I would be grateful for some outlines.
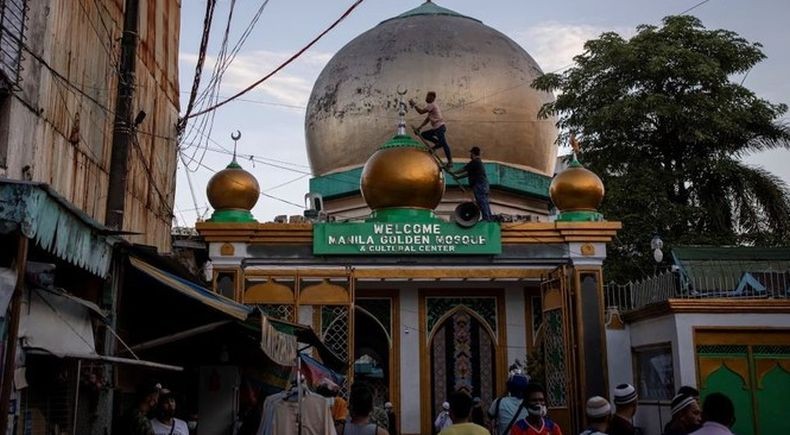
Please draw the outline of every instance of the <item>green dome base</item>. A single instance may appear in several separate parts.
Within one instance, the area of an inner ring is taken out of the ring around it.
[[[237,209],[227,209],[223,210],[215,210],[208,222],[221,223],[257,223],[257,220],[253,216],[251,212],[247,210]]]
[[[371,222],[432,222],[441,221],[441,219],[436,216],[432,210],[419,208],[395,207],[397,208],[387,208],[374,211],[366,221]]]
[[[556,221],[561,222],[597,222],[604,221],[604,216],[596,211],[566,211],[560,213],[556,220]]]

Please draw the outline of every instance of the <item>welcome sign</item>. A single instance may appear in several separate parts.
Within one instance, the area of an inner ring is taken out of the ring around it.
[[[489,255],[501,254],[501,231],[498,223],[480,222],[470,228],[464,228],[452,223],[440,221],[427,222],[379,222],[317,223],[313,225],[313,254],[318,255]]]

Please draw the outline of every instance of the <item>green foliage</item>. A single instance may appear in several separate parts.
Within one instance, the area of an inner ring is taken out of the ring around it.
[[[740,160],[750,153],[790,146],[790,128],[780,121],[788,106],[767,102],[733,80],[733,75],[745,73],[765,58],[759,43],[752,43],[727,30],[706,30],[698,19],[690,16],[671,16],[664,19],[661,27],[645,25],[637,27],[637,34],[628,40],[613,32],[587,42],[583,53],[575,58],[576,66],[560,74],[547,74],[537,79],[532,86],[543,91],[560,91],[556,101],[542,107],[542,116],[557,115],[560,129],[581,136],[583,164],[600,175],[608,191],[600,211],[610,220],[620,220],[625,224],[611,250],[607,266],[608,277],[620,280],[642,276],[654,268],[648,242],[656,231],[666,241],[665,252],[674,244],[750,244],[773,245],[790,243],[790,193],[784,181],[761,168],[747,165]]]

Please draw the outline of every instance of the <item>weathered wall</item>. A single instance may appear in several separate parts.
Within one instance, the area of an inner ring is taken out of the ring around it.
[[[0,141],[7,141],[6,167],[0,167],[0,176],[47,182],[75,205],[100,222],[105,220],[119,59],[125,0],[38,0],[29,2],[26,46],[35,56],[25,51],[19,91],[5,101],[0,130]],[[148,115],[139,127],[137,143],[130,146],[128,164],[129,174],[125,202],[124,230],[142,234],[128,237],[131,241],[155,246],[161,251],[170,251],[170,231],[175,191],[176,151],[175,128],[179,107],[177,59],[180,17],[180,0],[140,0],[140,34],[136,71],[136,91],[132,113],[144,110]]]

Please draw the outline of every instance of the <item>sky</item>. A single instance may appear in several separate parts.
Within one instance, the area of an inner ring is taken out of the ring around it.
[[[351,15],[297,60],[238,101],[232,102],[216,111],[213,118],[201,117],[192,120],[182,145],[184,149],[177,176],[174,225],[193,226],[196,220],[209,218],[212,211],[205,196],[206,184],[216,170],[223,169],[229,162],[233,131],[242,132],[238,143],[239,163],[257,178],[262,194],[252,213],[261,222],[271,221],[276,215],[301,215],[310,176],[304,137],[305,107],[315,79],[334,54],[355,37],[384,20],[420,5],[424,0],[365,0]],[[695,8],[689,13],[700,18],[707,28],[721,28],[735,31],[748,40],[761,43],[768,58],[751,70],[746,77],[736,77],[761,97],[775,103],[790,103],[790,27],[786,22],[790,14],[790,0],[662,0],[560,0],[552,1],[508,0],[438,0],[436,4],[475,18],[509,36],[532,55],[545,72],[566,67],[581,50],[584,42],[610,30],[629,36],[638,24],[659,24],[662,17]],[[353,0],[269,0],[234,60],[227,68],[218,95],[228,97],[267,74],[320,33],[352,4]],[[186,109],[202,33],[206,0],[182,0],[179,66],[182,112]],[[232,0],[218,0],[208,48],[202,90],[205,86],[219,52]],[[264,0],[236,0],[228,38],[230,46],[234,46]],[[763,166],[790,183],[790,151],[776,150],[746,157],[747,163]]]

